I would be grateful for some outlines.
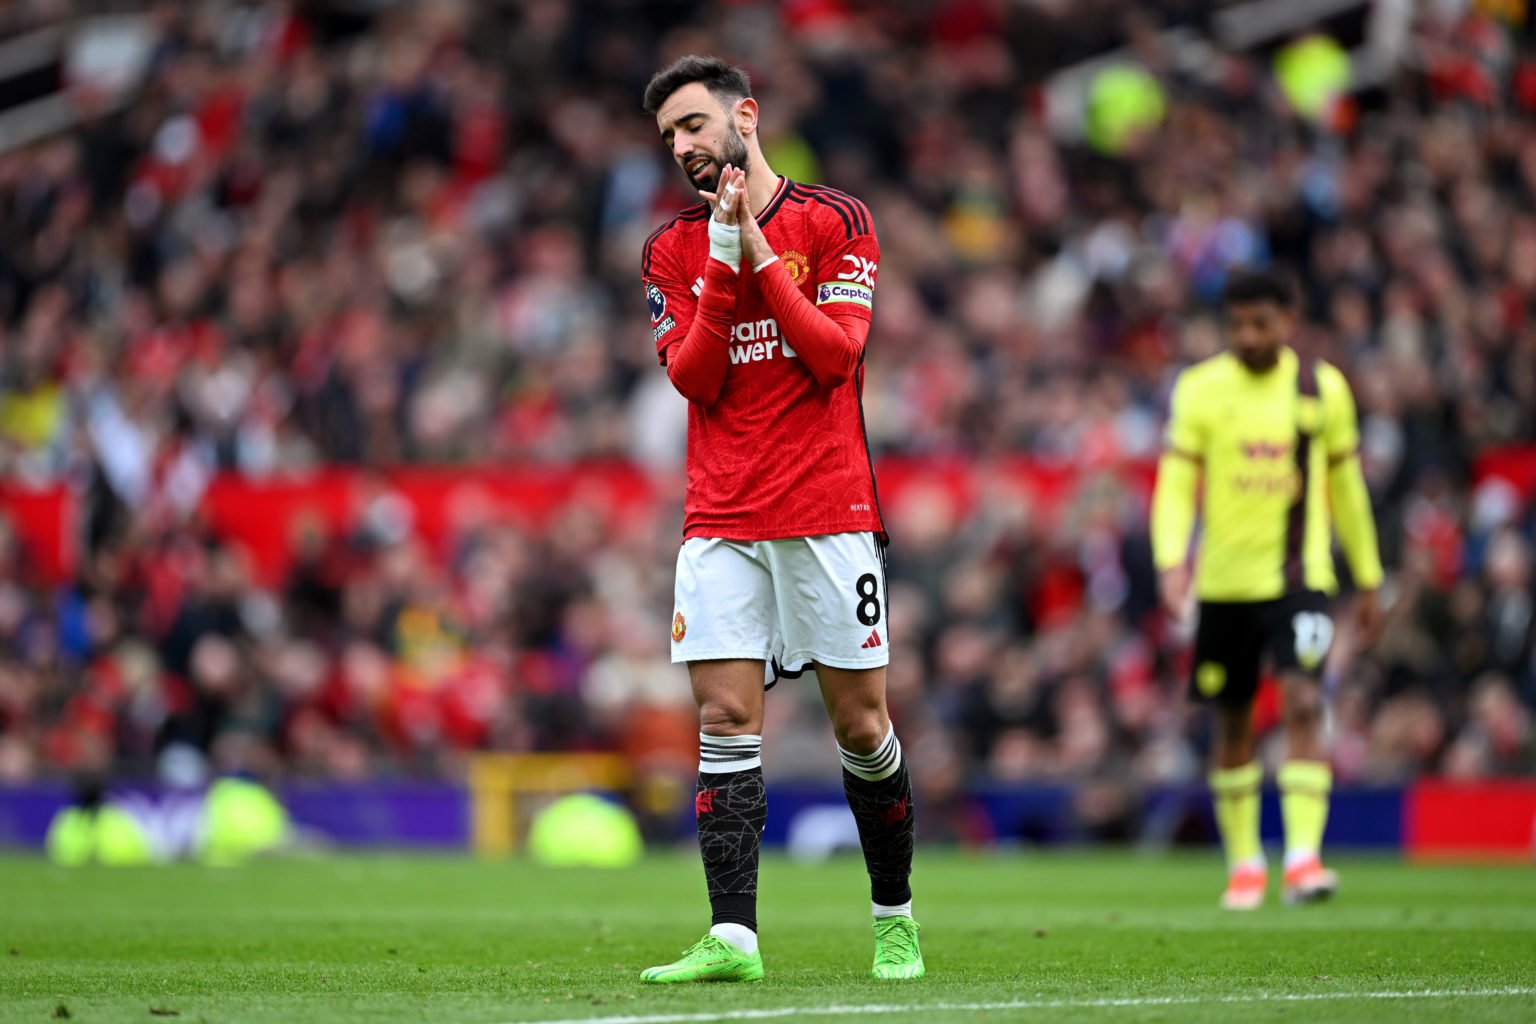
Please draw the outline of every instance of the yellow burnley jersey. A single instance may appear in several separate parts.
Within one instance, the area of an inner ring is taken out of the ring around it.
[[[1355,408],[1347,382],[1334,366],[1316,361],[1316,398],[1303,396],[1298,386],[1298,355],[1286,347],[1275,369],[1255,375],[1228,351],[1181,372],[1174,390],[1167,443],[1174,454],[1195,460],[1201,466],[1204,486],[1201,508],[1203,524],[1196,557],[1196,594],[1207,601],[1258,601],[1276,598],[1295,588],[1333,593],[1338,587],[1333,565],[1328,486],[1329,462],[1350,456],[1359,445]],[[1293,508],[1303,474],[1307,491],[1304,505]],[[1306,447],[1305,472],[1296,452],[1299,443]]]

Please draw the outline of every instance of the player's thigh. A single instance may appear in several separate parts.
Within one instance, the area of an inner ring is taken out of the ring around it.
[[[874,534],[861,532],[767,541],[767,555],[773,576],[775,598],[786,667],[811,662],[827,667],[856,670],[882,668],[888,663],[889,639],[886,616],[886,582],[883,562]]]
[[[1244,602],[1200,602],[1189,693],[1192,699],[1213,704],[1222,709],[1242,709],[1252,702],[1258,686],[1264,639],[1257,604]]]
[[[775,652],[779,632],[772,574],[757,545],[716,539],[690,538],[680,547],[677,563],[671,653],[673,663],[728,660],[751,660],[764,663]]]
[[[688,667],[693,694],[699,710],[701,732],[713,735],[762,734],[765,710],[764,661],[751,659],[720,659],[688,662]]]
[[[844,748],[860,754],[874,752],[884,740],[890,726],[886,702],[886,668],[848,669],[816,663],[815,667],[821,694],[838,742]]]
[[[1288,595],[1266,605],[1263,616],[1266,648],[1276,672],[1283,679],[1320,681],[1324,664],[1332,644],[1335,630],[1328,597],[1314,590]]]

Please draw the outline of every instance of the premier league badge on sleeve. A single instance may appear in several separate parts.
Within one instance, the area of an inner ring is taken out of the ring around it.
[[[666,300],[664,294],[657,285],[648,282],[646,288],[647,300],[650,314],[653,324],[660,322],[666,311]]]

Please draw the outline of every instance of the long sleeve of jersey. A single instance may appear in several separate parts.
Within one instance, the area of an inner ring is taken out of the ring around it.
[[[1341,373],[1330,367],[1319,381],[1324,387],[1325,444],[1328,455],[1328,486],[1333,525],[1356,585],[1359,589],[1372,590],[1380,586],[1383,576],[1371,503],[1358,455],[1359,441],[1356,407],[1348,384]]]
[[[1357,587],[1363,590],[1374,590],[1380,586],[1384,575],[1379,553],[1376,530],[1369,495],[1357,453],[1352,453],[1330,462],[1329,487],[1335,529]]]
[[[1186,560],[1196,517],[1196,505],[1204,443],[1200,428],[1182,395],[1182,387],[1176,386],[1172,397],[1166,449],[1159,463],[1152,504],[1150,529],[1155,567],[1160,571],[1179,566]]]
[[[665,359],[669,377],[675,388],[688,400],[706,406],[712,405],[719,397],[730,365],[728,344],[736,307],[737,272],[719,260],[710,259],[707,264],[696,313],[686,335],[668,346]]]
[[[1155,567],[1160,571],[1180,566],[1186,559],[1196,516],[1196,500],[1199,478],[1199,465],[1182,452],[1171,450],[1164,453],[1159,463],[1151,510],[1151,537]]]
[[[780,261],[776,260],[756,271],[757,283],[781,330],[817,382],[825,387],[834,387],[848,381],[862,360],[870,323],[867,314],[856,313],[857,306],[840,303],[836,309],[823,312],[803,294]]]

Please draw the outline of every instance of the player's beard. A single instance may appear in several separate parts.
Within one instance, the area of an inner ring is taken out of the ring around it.
[[[743,138],[732,125],[722,145],[722,151],[718,156],[710,155],[711,162],[699,176],[689,175],[690,180],[697,189],[710,192],[718,192],[721,173],[725,165],[731,165],[744,171],[749,171],[749,154]]]
[[[1261,375],[1273,369],[1278,365],[1280,356],[1280,345],[1272,348],[1237,350],[1236,354],[1239,360],[1251,374]]]

